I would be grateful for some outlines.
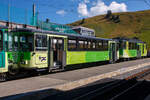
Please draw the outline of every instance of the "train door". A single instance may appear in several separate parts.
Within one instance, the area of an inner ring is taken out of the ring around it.
[[[137,45],[137,58],[141,58],[141,45]]]
[[[0,68],[4,67],[5,66],[4,63],[5,65],[4,56],[4,52],[2,52],[3,50],[3,45],[4,47],[3,42],[3,33],[0,29]]]
[[[48,58],[49,58],[48,63],[50,71],[52,69],[64,69],[64,68],[66,61],[66,53],[64,47],[64,38],[56,37],[49,37],[49,43]]]
[[[117,44],[115,43],[110,43],[110,63],[114,63],[117,59]]]

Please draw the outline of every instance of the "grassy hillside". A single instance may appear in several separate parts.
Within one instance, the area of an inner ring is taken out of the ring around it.
[[[82,24],[81,25],[82,20],[80,20],[69,25],[76,26],[78,26],[79,25],[94,29],[95,29],[96,35],[98,37],[108,38],[119,37],[130,37],[128,38],[136,37],[145,42],[148,44],[148,48],[150,49],[150,10],[146,10],[148,11],[131,12],[119,13],[115,13],[112,15],[119,15],[120,19],[120,22],[116,23],[109,19],[104,18],[105,16],[106,15],[102,15],[89,18],[85,19],[84,23]]]

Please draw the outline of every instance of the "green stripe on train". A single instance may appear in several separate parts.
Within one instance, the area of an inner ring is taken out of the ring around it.
[[[73,64],[77,64],[84,63],[93,62],[104,61],[109,60],[109,51],[68,51],[67,54],[67,65]]]
[[[136,57],[137,55],[137,50],[128,50],[128,53],[129,57]]]
[[[9,52],[7,53],[8,55],[8,59],[14,62],[14,63],[18,63],[22,60],[30,60],[31,58],[31,53],[29,52]]]

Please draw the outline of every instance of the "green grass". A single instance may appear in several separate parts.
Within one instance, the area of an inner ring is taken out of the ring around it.
[[[107,38],[122,37],[129,37],[127,38],[137,37],[141,40],[147,43],[148,45],[149,50],[150,48],[150,10],[146,10],[146,11],[133,12],[117,13],[112,14],[115,15],[119,15],[120,17],[120,22],[118,23],[114,23],[113,21],[105,19],[104,18],[105,15],[94,16],[94,17],[89,18],[85,19],[85,22],[80,26],[83,26],[94,29],[97,37]],[[80,25],[81,21],[80,19],[79,21],[69,24],[70,25],[76,26]]]

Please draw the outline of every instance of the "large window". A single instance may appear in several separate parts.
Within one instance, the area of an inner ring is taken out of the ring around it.
[[[99,40],[99,42],[98,40],[96,46],[97,50],[102,50],[103,46],[102,42],[103,44],[103,42]]]
[[[86,49],[91,50],[92,45],[91,41],[88,41],[88,48]]]
[[[129,42],[129,50],[137,49],[137,43],[135,43]]]
[[[19,38],[16,36],[14,38],[14,42],[15,46],[13,47],[18,48],[17,40],[18,41],[19,41],[20,41],[19,43],[19,47],[21,51],[33,51],[34,42],[33,41],[33,36],[27,35],[28,36],[24,35],[26,36],[21,36],[20,35],[19,40],[17,39]]]
[[[4,50],[3,49],[3,34],[1,30],[0,32],[0,51]]]
[[[36,50],[43,51],[43,50],[47,50],[47,36],[45,35],[36,35],[35,40]]]
[[[108,50],[108,41],[103,41],[103,50],[106,51]]]
[[[12,51],[13,47],[13,40],[11,32],[8,36],[8,51]]]
[[[68,50],[76,50],[77,48],[77,40],[73,39],[69,39],[68,42]]]
[[[59,50],[64,50],[64,45],[63,47],[64,42],[63,39],[59,38],[56,38],[56,37],[52,39],[52,48],[54,51]]]
[[[71,51],[107,51],[108,49],[108,41],[106,40],[99,40],[93,39],[79,38],[80,39],[73,38],[69,38],[68,41],[68,50]]]
[[[98,40],[96,44],[96,49],[99,51],[107,51],[108,49],[108,41],[104,40]]]
[[[120,41],[119,48],[126,49],[126,41]]]
[[[79,40],[78,38],[78,50],[81,51],[79,50],[85,51],[90,50],[92,47],[91,48],[92,44],[91,40],[88,40],[84,38],[80,38]]]
[[[14,36],[13,39],[14,37],[14,43],[13,41],[14,45],[13,43],[14,49],[16,52],[18,49],[18,45],[19,41],[18,40],[18,36]]]
[[[79,40],[78,44],[79,42],[79,50],[84,50],[84,41],[83,40]]]

